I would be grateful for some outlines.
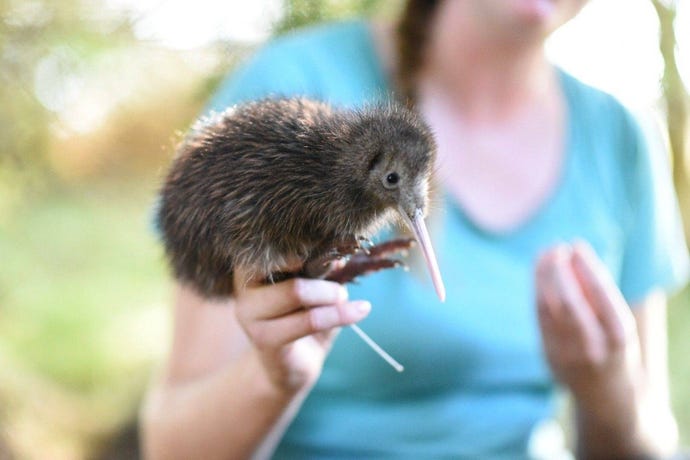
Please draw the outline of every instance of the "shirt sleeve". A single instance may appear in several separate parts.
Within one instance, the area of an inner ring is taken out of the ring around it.
[[[316,91],[313,83],[305,70],[307,68],[293,48],[279,42],[269,44],[256,51],[254,55],[232,72],[223,80],[207,106],[206,111],[221,111],[228,107],[241,102],[258,99],[270,96],[289,96],[293,95],[308,96],[315,96]]]
[[[357,20],[334,23],[327,23],[299,30],[274,39],[258,49],[251,57],[234,69],[222,82],[205,110],[221,111],[237,103],[274,96],[301,96],[323,101],[338,107],[357,107],[368,102],[387,99],[389,95],[389,81],[374,48],[368,23]]]
[[[659,288],[669,293],[680,288],[687,281],[689,270],[688,250],[686,244],[678,205],[670,172],[670,156],[659,136],[650,136],[652,129],[643,130],[630,114],[626,114],[625,122],[627,134],[626,154],[629,164],[624,167],[625,180],[628,186],[629,208],[629,215],[620,284],[623,294],[631,305],[638,303],[654,290]]]

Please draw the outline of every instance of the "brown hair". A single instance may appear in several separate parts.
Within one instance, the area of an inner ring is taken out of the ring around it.
[[[408,0],[404,7],[396,29],[396,48],[398,60],[395,77],[395,83],[402,100],[409,106],[414,105],[416,98],[415,88],[417,75],[423,63],[423,53],[428,39],[431,19],[440,0]]]

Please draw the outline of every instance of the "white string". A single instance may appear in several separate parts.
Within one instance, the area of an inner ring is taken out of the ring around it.
[[[394,368],[397,372],[401,372],[405,369],[401,364],[392,357],[385,351],[375,342],[360,328],[355,324],[351,324],[350,326],[354,332],[382,358]]]

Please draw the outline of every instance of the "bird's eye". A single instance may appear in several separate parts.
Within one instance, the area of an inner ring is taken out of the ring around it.
[[[386,177],[386,185],[390,187],[392,187],[398,184],[399,180],[399,175],[395,172],[390,172]]]

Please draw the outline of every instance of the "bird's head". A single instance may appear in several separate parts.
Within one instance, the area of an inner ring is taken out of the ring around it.
[[[366,182],[364,186],[367,198],[380,210],[394,209],[414,234],[423,254],[438,296],[443,301],[445,297],[445,290],[424,221],[428,205],[429,184],[434,166],[436,147],[432,134],[426,124],[415,114],[398,106],[393,105],[382,108],[374,109],[360,115],[355,143],[360,145],[361,157],[360,167],[366,168]]]

